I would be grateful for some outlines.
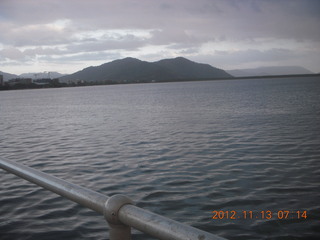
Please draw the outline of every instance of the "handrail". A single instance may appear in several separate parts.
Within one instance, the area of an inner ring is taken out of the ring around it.
[[[29,167],[14,161],[0,158],[0,168],[1,168],[22,178],[71,200],[104,215],[110,227],[109,235],[111,240],[124,240],[131,239],[131,227],[141,231],[159,239],[168,240],[223,240],[224,238],[220,237],[198,229],[178,222],[148,211],[133,205],[132,201],[124,195],[116,195],[109,197],[86,188],[73,184],[61,179]]]

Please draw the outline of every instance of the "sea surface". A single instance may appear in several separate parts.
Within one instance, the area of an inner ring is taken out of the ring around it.
[[[125,194],[133,199],[138,206],[176,220],[229,239],[320,239],[320,77],[259,79],[141,84],[26,90],[0,91],[0,156],[18,162],[63,179],[109,196],[120,193]],[[108,239],[108,226],[101,215],[4,171],[0,169],[0,239],[30,239],[34,240],[61,239]],[[154,239],[134,229],[133,239]]]

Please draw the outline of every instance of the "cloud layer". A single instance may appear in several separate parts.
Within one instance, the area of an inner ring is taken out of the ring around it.
[[[84,0],[44,0],[40,2],[36,0],[0,0],[0,62],[2,71],[57,71],[70,73],[90,65],[97,65],[118,58],[130,56],[149,61],[178,56],[183,56],[201,62],[206,62],[218,67],[227,69],[273,65],[299,65],[320,73],[320,30],[319,26],[320,14],[320,0],[214,0],[122,0],[116,1],[94,0],[90,1]]]

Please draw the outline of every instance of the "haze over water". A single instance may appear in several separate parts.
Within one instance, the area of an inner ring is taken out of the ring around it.
[[[320,209],[320,147],[320,77],[310,78],[243,80],[142,84],[16,91],[0,91],[0,141],[1,157],[14,160],[74,183],[110,195],[121,193],[128,195],[141,207],[229,239],[318,239],[320,235],[319,225]],[[102,216],[1,170],[0,175],[0,239],[108,239],[108,229]],[[272,219],[261,219],[261,210],[276,213],[281,210],[291,211],[288,219],[279,219],[274,213]],[[237,219],[211,219],[214,211],[237,211]],[[134,230],[133,239],[152,239]],[[242,211],[253,211],[253,219],[243,219]],[[296,211],[307,211],[307,219],[297,217]]]

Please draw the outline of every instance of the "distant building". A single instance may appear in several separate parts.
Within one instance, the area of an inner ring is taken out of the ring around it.
[[[14,78],[16,79],[11,79],[8,81],[8,85],[10,86],[19,85],[17,84],[24,85],[28,85],[32,83],[32,79],[30,78]]]
[[[3,75],[0,75],[0,86],[3,86],[4,84]]]
[[[34,83],[38,85],[43,85],[50,84],[52,80],[49,78],[40,78],[42,79],[37,79],[33,80],[33,84]]]
[[[33,80],[33,83],[39,85],[59,85],[59,79],[43,78],[41,79],[37,79]]]

